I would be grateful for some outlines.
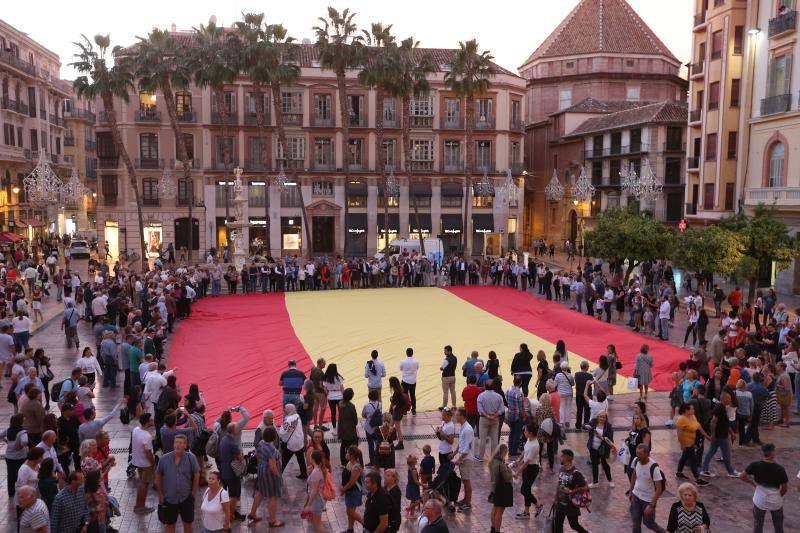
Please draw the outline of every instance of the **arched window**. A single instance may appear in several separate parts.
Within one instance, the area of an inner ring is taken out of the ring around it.
[[[784,187],[785,149],[783,142],[776,142],[771,148],[769,160],[769,164],[768,187]]]

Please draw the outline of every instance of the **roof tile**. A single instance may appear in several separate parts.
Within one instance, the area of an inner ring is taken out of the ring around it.
[[[592,133],[628,127],[641,124],[668,123],[686,123],[688,116],[688,107],[685,103],[673,101],[665,101],[654,103],[646,103],[640,106],[625,110],[614,112],[598,117],[591,118],[585,121],[568,135],[570,137],[580,136]]]

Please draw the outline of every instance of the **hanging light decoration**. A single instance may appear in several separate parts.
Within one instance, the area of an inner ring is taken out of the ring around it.
[[[512,174],[511,169],[508,169],[506,175],[505,179],[502,186],[502,195],[505,202],[510,206],[516,205],[517,201],[517,186]]]
[[[633,162],[630,161],[628,169],[623,167],[619,174],[621,179],[620,184],[623,191],[626,191],[630,194],[635,195],[634,191],[638,186],[638,175],[635,169]]]
[[[662,193],[663,187],[663,181],[657,177],[650,164],[649,159],[644,159],[643,168],[639,179],[638,194],[636,197],[647,202],[654,202],[658,196]]]
[[[554,171],[551,180],[545,188],[545,195],[548,200],[555,202],[557,202],[563,199],[565,192],[565,188],[561,184],[558,178],[557,172],[554,168]]]
[[[588,177],[585,167],[581,167],[581,172],[579,178],[572,187],[572,196],[576,198],[580,202],[589,202],[595,193],[595,188]]]
[[[394,197],[398,196],[400,191],[400,187],[394,175],[393,168],[391,168],[388,176],[386,177],[384,187],[384,194],[387,198],[390,197]]]
[[[274,179],[274,184],[278,191],[282,193],[286,190],[287,184],[287,177],[283,169],[283,165],[281,165],[278,175]]]
[[[64,202],[73,204],[78,202],[84,195],[88,194],[88,191],[85,186],[81,183],[77,169],[73,166],[69,180],[61,186],[61,196]]]
[[[166,172],[158,184],[158,192],[160,197],[167,199],[176,197],[177,192],[177,188],[175,180],[172,176],[171,172]]]
[[[52,168],[48,157],[44,150],[40,150],[37,164],[31,173],[23,178],[23,184],[26,197],[28,202],[49,203],[53,204],[59,202],[63,191],[63,183]]]
[[[485,171],[481,180],[475,187],[475,195],[482,198],[486,198],[494,196],[495,190],[493,185],[489,179],[488,175]]]

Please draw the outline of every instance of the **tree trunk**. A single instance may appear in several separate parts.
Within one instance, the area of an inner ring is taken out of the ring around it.
[[[125,147],[122,141],[114,111],[113,98],[109,92],[102,95],[102,100],[114,143],[127,171],[130,184],[133,190],[137,211],[141,253],[142,271],[146,272],[149,267],[147,256],[147,251],[143,228],[143,216],[138,185],[138,181],[134,167]]]
[[[273,99],[273,107],[275,110],[275,117],[276,129],[278,133],[278,139],[283,155],[288,167],[290,167],[290,174],[299,191],[303,224],[302,224],[306,239],[302,241],[306,243],[303,247],[303,251],[308,251],[310,258],[312,253],[311,232],[311,228],[309,224],[305,203],[302,192],[302,187],[297,174],[294,164],[289,165],[288,152],[288,148],[284,126],[282,113],[279,106],[281,93],[281,88],[280,83],[275,82],[271,84],[271,88]]]
[[[223,89],[221,88],[215,92],[216,103],[222,126],[223,163],[224,167],[225,193],[225,222],[226,248],[228,251],[228,259],[232,260],[231,253],[230,231],[229,226],[230,217],[229,210],[230,198],[229,189],[230,191],[228,172],[231,161],[231,149],[227,142],[228,138],[228,124],[227,126],[228,114],[225,105]]]
[[[411,160],[410,120],[410,111],[411,99],[410,95],[404,95],[402,99],[403,112],[403,127],[402,131],[404,159],[404,166],[408,179],[409,192],[413,203],[415,218],[415,222],[418,232],[418,237],[420,241],[420,251],[421,257],[425,257],[424,239],[422,233],[421,225],[419,222],[419,211],[416,197],[413,193],[413,164]]]
[[[757,289],[757,276],[753,276],[748,278],[749,285],[748,296],[748,301],[752,304],[755,300]]]
[[[465,173],[465,183],[466,187],[463,210],[463,228],[462,232],[463,238],[463,246],[462,253],[466,254],[468,247],[468,218],[467,220],[468,207],[471,203],[472,185],[472,170],[475,163],[473,155],[473,139],[474,117],[474,98],[471,96],[467,96],[465,106],[466,134],[466,145],[465,154],[466,158]]]
[[[625,276],[624,279],[625,285],[627,285],[630,277],[635,268],[641,263],[637,262],[636,262],[632,260],[628,260],[628,265],[625,272]]]
[[[349,129],[349,107],[347,103],[345,72],[343,70],[336,73],[340,115],[342,123],[341,126],[343,145],[344,197],[345,195],[344,210],[345,226],[349,213],[348,201],[349,179],[349,142],[350,138]],[[344,233],[344,255],[346,256],[348,240],[348,234],[346,230]],[[388,228],[388,218],[385,222]]]
[[[194,201],[194,185],[191,173],[191,165],[189,160],[185,142],[177,120],[177,111],[175,106],[174,95],[168,75],[164,75],[161,80],[161,88],[167,109],[171,127],[175,138],[176,148],[176,156],[182,163],[184,179],[190,191],[189,195],[188,234],[188,263],[191,264],[193,243],[193,232],[192,205]],[[180,194],[176,200],[177,206]]]
[[[260,85],[254,85],[254,90],[256,117],[257,132],[259,143],[261,162],[264,166],[265,186],[265,226],[266,232],[265,245],[268,251],[268,255],[271,255],[271,249],[269,203],[270,179],[266,167],[269,157],[269,148],[266,142],[264,115],[265,110],[264,103],[264,93]]]
[[[384,89],[379,84],[376,88],[376,146],[375,148],[377,173],[381,176],[384,181],[384,234],[385,238],[384,255],[384,259],[388,260],[388,247],[389,239],[388,216],[388,197],[386,185],[387,176],[385,174],[385,163],[383,155],[384,127],[384,119],[383,112],[385,96]]]

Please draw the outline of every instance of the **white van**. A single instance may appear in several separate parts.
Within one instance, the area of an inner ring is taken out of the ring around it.
[[[414,252],[421,254],[419,239],[408,238],[410,239],[395,239],[390,241],[389,248],[389,255],[392,259],[398,257],[401,253],[405,252],[410,255]],[[444,258],[444,250],[442,240],[438,238],[425,238],[424,243],[426,256],[433,259]],[[384,252],[377,252],[373,258],[380,259],[384,257]]]

